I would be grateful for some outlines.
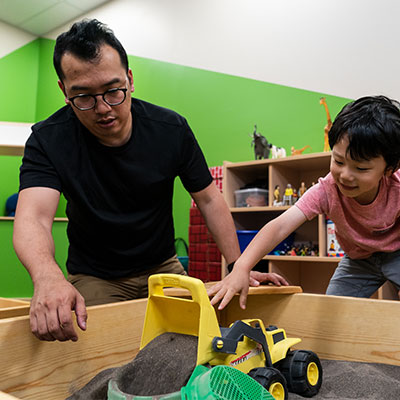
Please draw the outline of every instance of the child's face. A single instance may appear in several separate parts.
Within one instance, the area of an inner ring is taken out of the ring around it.
[[[344,136],[340,141],[333,146],[330,170],[335,181],[340,191],[344,196],[353,198],[361,204],[370,204],[375,198],[379,189],[379,184],[382,177],[391,173],[385,170],[387,166],[383,157],[381,156],[368,160],[353,160],[348,153],[346,153],[349,144],[348,137]]]

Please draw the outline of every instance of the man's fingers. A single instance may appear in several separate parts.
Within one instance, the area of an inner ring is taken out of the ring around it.
[[[36,320],[35,329],[36,330],[32,330],[33,333],[38,339],[43,340],[50,341],[54,341],[55,339],[50,333],[48,330],[47,321],[46,317],[44,313],[34,313],[33,318]]]
[[[70,305],[63,305],[58,307],[58,312],[59,328],[62,333],[63,337],[63,341],[68,340],[77,341],[78,337],[73,325],[73,323]],[[57,340],[62,340],[61,338]]]
[[[260,282],[252,277],[251,278],[250,276],[249,281],[250,286],[255,287],[259,286],[260,284]]]
[[[87,324],[87,313],[84,299],[81,295],[77,296],[75,307],[75,311],[77,322],[78,325],[81,330],[86,330]]]

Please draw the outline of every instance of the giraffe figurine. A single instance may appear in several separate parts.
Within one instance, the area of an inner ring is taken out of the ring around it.
[[[327,123],[324,128],[324,146],[323,151],[326,152],[330,151],[329,142],[329,136],[328,138],[329,132],[332,126],[332,122],[329,111],[326,101],[325,97],[321,97],[320,100],[320,104],[324,106],[327,116]]]

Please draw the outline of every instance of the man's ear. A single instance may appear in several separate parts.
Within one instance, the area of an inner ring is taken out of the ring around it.
[[[65,99],[65,103],[68,104],[70,104],[70,101],[68,100],[64,85],[63,84],[61,80],[58,80],[58,85],[62,91],[64,95]]]
[[[131,69],[129,69],[127,75],[129,82],[130,86],[130,90],[132,94],[134,91],[134,87],[133,74]]]

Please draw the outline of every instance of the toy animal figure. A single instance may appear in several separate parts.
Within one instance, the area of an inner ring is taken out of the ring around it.
[[[253,139],[252,142],[252,146],[254,145],[255,160],[256,159],[269,159],[270,147],[267,140],[264,136],[259,133],[257,133],[257,125],[253,126],[255,127],[254,131],[252,135]]]
[[[324,106],[327,116],[327,123],[324,128],[324,146],[323,150],[324,152],[328,152],[330,150],[329,143],[329,136],[328,138],[329,132],[332,126],[332,122],[328,108],[326,101],[327,100],[323,97],[321,97],[320,100],[320,104]]]
[[[275,146],[275,145],[270,144],[271,152],[271,157],[274,159],[286,157],[286,151],[284,148]]]
[[[294,155],[300,155],[308,148],[312,148],[308,145],[304,146],[303,148],[299,149],[295,149],[293,145],[291,148],[291,153],[292,157]]]

